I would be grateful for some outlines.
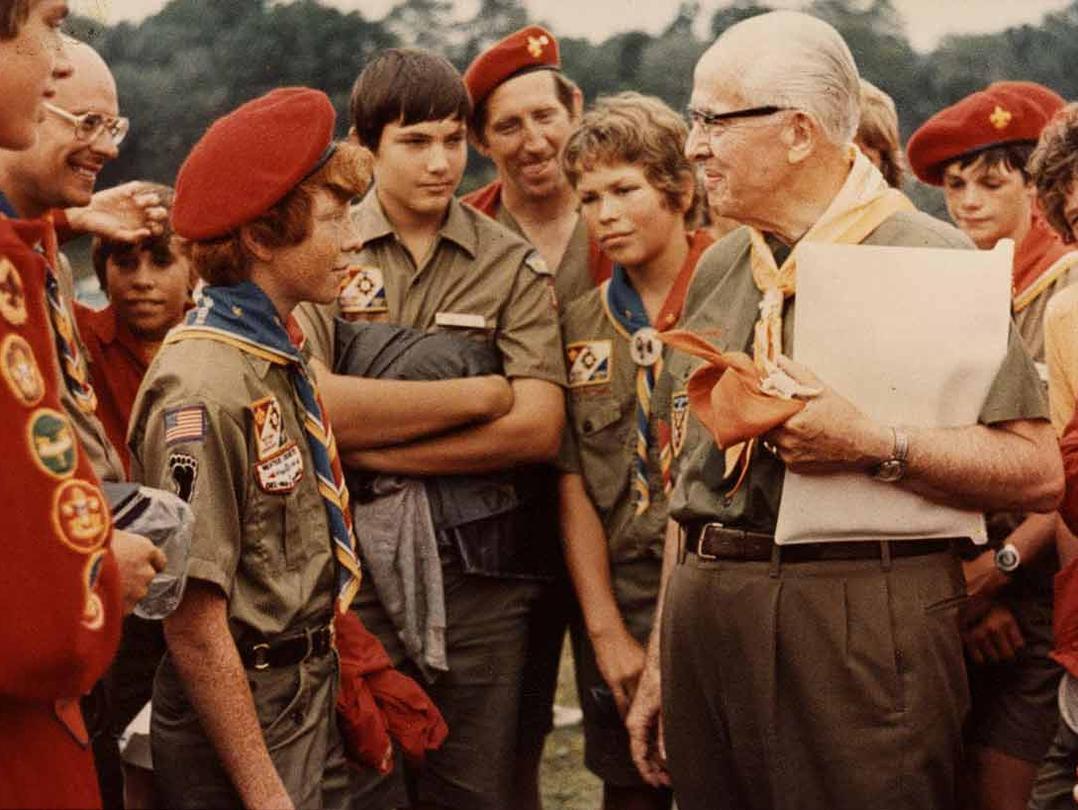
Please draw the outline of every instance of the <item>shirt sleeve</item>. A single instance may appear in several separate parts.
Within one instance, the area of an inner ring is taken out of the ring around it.
[[[1066,483],[1065,497],[1060,512],[1069,529],[1074,533],[1078,533],[1078,414],[1076,414],[1066,428],[1061,444],[1061,448],[1064,464]]]
[[[1045,316],[1044,331],[1046,363],[1048,368],[1048,383],[1050,412],[1053,425],[1060,435],[1073,414],[1078,393],[1078,342],[1075,338],[1078,333],[1078,288],[1071,288],[1056,296],[1049,302]]]
[[[292,312],[306,337],[304,353],[308,360],[313,357],[330,369],[334,368],[335,311],[337,304],[319,305],[311,303],[301,303]]]
[[[1049,414],[1047,403],[1043,394],[1043,385],[1033,361],[1023,343],[1013,322],[1009,332],[1007,353],[990,389],[978,420],[982,424],[989,425],[1018,419],[1047,419]]]
[[[532,378],[545,380],[564,387],[566,378],[553,277],[537,253],[532,252],[525,257],[516,275],[496,338],[496,344],[502,356],[505,375],[510,378]]]

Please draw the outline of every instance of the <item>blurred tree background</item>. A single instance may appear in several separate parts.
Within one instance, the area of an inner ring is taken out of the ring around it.
[[[136,24],[103,25],[85,17],[72,20],[70,32],[95,46],[112,68],[118,82],[123,113],[133,120],[132,130],[119,159],[106,169],[101,187],[137,177],[171,184],[181,160],[212,119],[276,85],[303,84],[326,90],[338,108],[340,134],[345,133],[349,90],[362,65],[378,49],[398,45],[424,47],[443,53],[462,71],[479,50],[532,20],[520,0],[482,0],[472,19],[457,20],[451,0],[404,0],[381,20],[366,19],[360,12],[344,13],[311,0],[283,3],[260,0],[174,0],[160,12]],[[804,9],[835,24],[847,40],[863,75],[893,96],[899,111],[904,139],[930,114],[997,78],[1039,80],[1067,98],[1078,97],[1078,73],[1068,68],[1078,62],[1078,0],[1061,12],[1048,15],[1040,26],[1023,25],[994,34],[949,36],[931,53],[917,53],[907,39],[903,19],[890,0],[812,0]],[[690,93],[693,66],[709,42],[694,35],[703,21],[714,37],[736,21],[770,9],[756,0],[736,0],[702,21],[698,3],[684,0],[666,29],[656,36],[637,30],[614,35],[600,43],[571,38],[561,39],[564,71],[578,83],[589,101],[602,94],[631,89],[659,96],[676,109],[683,109]],[[473,156],[462,190],[470,189],[489,177],[490,168]],[[921,204],[940,212],[939,198],[923,187],[911,190]]]

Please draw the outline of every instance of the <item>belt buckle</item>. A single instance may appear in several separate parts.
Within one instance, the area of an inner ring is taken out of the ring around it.
[[[697,541],[696,553],[697,557],[704,560],[712,561],[719,560],[718,556],[708,553],[703,550],[703,544],[706,533],[710,527],[723,528],[723,524],[716,522],[705,523],[701,528]]]
[[[251,648],[253,663],[252,668],[259,671],[268,669],[270,665],[268,659],[268,654],[270,647],[269,643],[260,643],[255,645]]]

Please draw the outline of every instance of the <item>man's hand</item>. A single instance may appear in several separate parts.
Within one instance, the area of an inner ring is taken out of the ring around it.
[[[846,399],[824,384],[807,368],[781,355],[778,359],[778,366],[800,385],[819,390],[819,394],[807,399],[803,409],[764,437],[766,442],[773,445],[782,461],[793,471],[801,473],[820,473],[859,469],[864,470],[889,457],[892,450],[893,437],[889,429],[875,423]]]
[[[164,568],[167,560],[165,554],[149,540],[141,535],[116,529],[113,534],[112,551],[117,561],[124,600],[124,613],[129,615],[138,602],[146,596],[149,585],[155,574]]]
[[[66,210],[69,223],[73,230],[115,241],[134,243],[163,232],[168,213],[157,193],[149,190],[147,184],[139,181],[133,181],[94,194],[89,206]]]
[[[981,619],[974,624],[962,630],[963,641],[967,652],[973,662],[977,664],[1006,662],[1013,659],[1020,649],[1024,647],[1024,639],[1018,624],[1012,612],[1003,605],[994,604]]]
[[[645,665],[646,653],[644,647],[633,638],[622,624],[617,630],[605,635],[593,636],[591,640],[600,674],[611,690],[621,718],[625,720],[637,689],[637,686]]]
[[[669,787],[671,783],[669,774],[666,769],[666,758],[662,727],[661,704],[661,677],[658,662],[648,660],[640,680],[631,707],[625,721],[630,740],[630,749],[634,763],[646,783],[654,787]]]
[[[963,570],[969,599],[962,609],[963,623],[969,625],[981,619],[992,607],[991,597],[1000,591],[1008,582],[1008,577],[999,570],[995,563],[995,556],[993,550],[986,550],[974,559],[963,562]]]

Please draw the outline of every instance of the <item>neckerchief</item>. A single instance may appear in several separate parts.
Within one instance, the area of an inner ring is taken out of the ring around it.
[[[680,317],[688,287],[700,255],[713,241],[708,233],[700,231],[689,236],[689,251],[659,313],[655,325],[651,323],[641,298],[633,287],[626,271],[622,266],[615,264],[610,279],[601,286],[600,295],[606,314],[618,333],[630,341],[648,339],[641,330],[653,329],[660,333],[676,325]],[[647,473],[648,451],[651,440],[649,424],[652,397],[655,381],[661,373],[663,363],[661,353],[651,365],[637,364],[635,421],[636,435],[632,485],[636,515],[642,515],[651,504]],[[659,455],[665,489],[669,490],[671,454],[669,432],[659,431]]]
[[[1012,311],[1017,314],[1026,308],[1039,296],[1056,282],[1058,278],[1078,261],[1078,252],[1064,243],[1038,212],[1034,210],[1028,233],[1016,247],[1013,270],[1013,290]]]
[[[289,369],[292,385],[304,408],[304,425],[308,444],[314,463],[318,486],[326,510],[335,556],[338,562],[337,581],[338,611],[346,611],[359,588],[360,572],[346,486],[333,434],[314,380],[296,344],[290,336],[289,327],[302,342],[302,333],[290,318],[288,329],[281,322],[271,301],[259,287],[250,281],[232,286],[208,286],[203,289],[200,306],[188,312],[184,325],[172,330],[164,342],[172,343],[187,339],[209,339],[228,344],[242,351]]]
[[[80,410],[93,414],[97,407],[96,394],[90,382],[87,363],[76,335],[75,328],[61,290],[56,273],[59,259],[58,244],[51,216],[47,215],[41,219],[47,226],[44,230],[44,239],[34,248],[46,259],[45,290],[51,325],[64,383]],[[0,217],[17,219],[18,215],[9,201],[0,192]]]

